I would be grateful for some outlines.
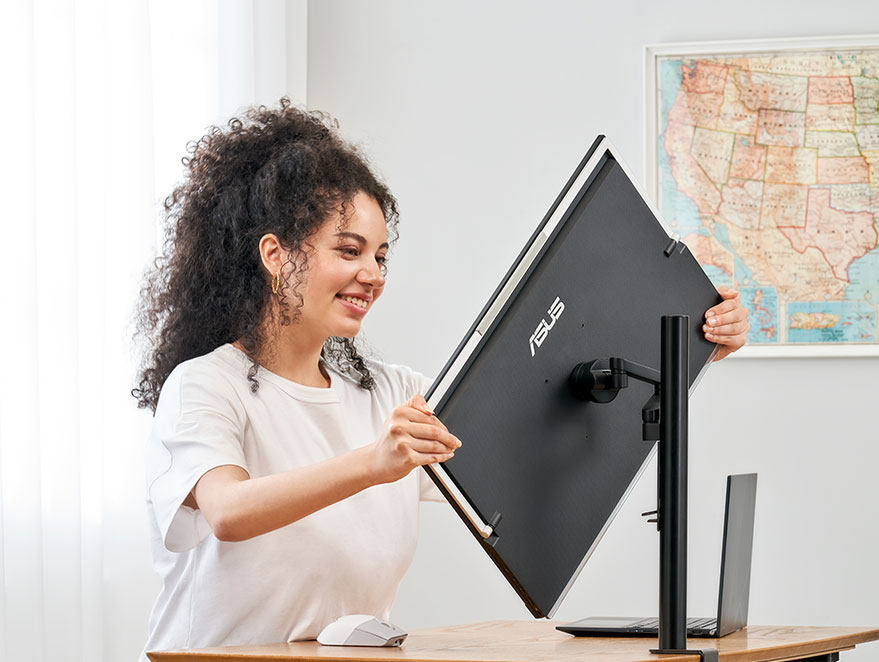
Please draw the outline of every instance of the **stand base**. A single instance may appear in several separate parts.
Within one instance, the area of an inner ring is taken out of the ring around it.
[[[653,654],[676,654],[699,655],[701,662],[719,662],[719,652],[715,649],[650,649],[649,652]],[[838,662],[839,656],[838,651],[805,658],[801,658],[799,662]]]
[[[719,655],[717,649],[709,648],[707,649],[650,649],[649,652],[653,654],[672,654],[699,655],[701,662],[719,662]]]

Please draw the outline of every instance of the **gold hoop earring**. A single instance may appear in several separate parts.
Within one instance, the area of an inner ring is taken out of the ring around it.
[[[280,272],[276,272],[272,277],[271,285],[272,293],[276,295],[279,293],[280,281]]]

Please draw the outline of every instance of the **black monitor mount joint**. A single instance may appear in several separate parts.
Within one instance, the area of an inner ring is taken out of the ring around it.
[[[661,317],[661,371],[619,358],[598,359],[578,364],[570,374],[569,385],[574,396],[581,400],[602,403],[610,403],[627,384],[629,377],[654,385],[654,393],[642,409],[642,438],[648,441],[659,440],[657,521],[660,534],[660,578],[659,647],[649,652],[667,654],[698,654],[704,662],[717,659],[716,649],[687,650],[686,628],[687,474],[689,345],[689,317],[684,315],[670,315]]]
[[[661,376],[660,371],[620,358],[609,359],[599,359],[578,364],[569,376],[569,382],[572,393],[580,400],[602,403],[611,402],[618,394],[621,389],[627,387],[629,377],[654,385],[654,393],[642,409],[642,438],[646,441],[654,442],[660,438],[659,416],[660,408]]]

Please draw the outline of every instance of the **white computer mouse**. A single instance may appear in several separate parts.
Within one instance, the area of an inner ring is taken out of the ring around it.
[[[325,645],[348,646],[400,646],[407,636],[407,633],[391,623],[369,615],[361,615],[357,614],[344,616],[327,625],[317,637],[318,642]]]

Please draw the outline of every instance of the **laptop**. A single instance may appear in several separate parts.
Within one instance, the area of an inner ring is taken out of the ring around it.
[[[741,629],[747,625],[754,524],[757,474],[728,475],[718,603],[718,612],[716,618],[687,618],[687,637],[721,637]],[[658,636],[658,618],[602,617],[591,617],[557,627],[561,631],[578,636]]]

